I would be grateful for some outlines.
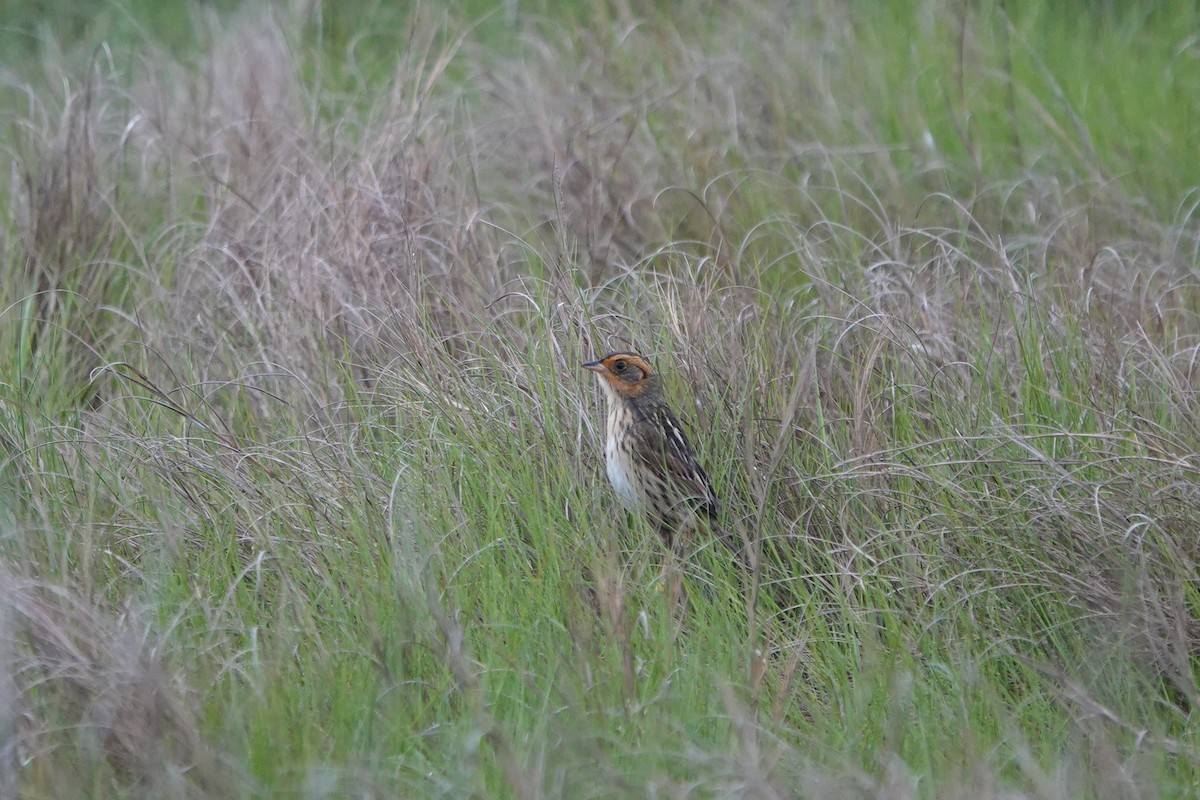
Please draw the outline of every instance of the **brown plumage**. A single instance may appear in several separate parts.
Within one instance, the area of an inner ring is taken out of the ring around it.
[[[645,513],[659,531],[668,547],[677,547],[676,533],[693,531],[699,521],[715,527],[718,503],[712,484],[678,420],[665,402],[660,377],[643,357],[629,352],[616,352],[582,365],[596,375],[608,401],[605,454],[608,477],[625,507],[633,513]]]

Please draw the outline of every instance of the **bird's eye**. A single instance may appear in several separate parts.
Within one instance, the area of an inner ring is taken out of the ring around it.
[[[614,365],[614,369],[616,372],[620,372],[624,371],[627,365],[624,360],[618,360]]]

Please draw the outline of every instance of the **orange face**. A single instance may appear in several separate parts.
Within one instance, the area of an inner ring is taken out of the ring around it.
[[[627,352],[615,352],[604,356],[596,361],[587,362],[582,365],[585,369],[596,373],[604,386],[625,397],[634,397],[641,393],[649,385],[653,370],[649,363],[639,355]]]

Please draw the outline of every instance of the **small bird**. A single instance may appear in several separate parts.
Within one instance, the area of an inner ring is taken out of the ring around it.
[[[608,400],[605,455],[607,474],[623,505],[631,512],[645,514],[657,529],[668,548],[677,547],[676,534],[693,532],[700,521],[714,527],[719,505],[712,484],[679,422],[665,401],[661,379],[645,358],[630,352],[615,352],[581,365],[595,374]]]

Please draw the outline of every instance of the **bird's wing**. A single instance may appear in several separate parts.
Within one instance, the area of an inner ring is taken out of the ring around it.
[[[665,470],[690,503],[699,511],[713,518],[717,513],[717,499],[711,482],[687,438],[680,423],[668,408],[661,406],[647,419],[642,420],[642,435],[636,437],[635,456],[653,468],[660,468],[665,465]]]

